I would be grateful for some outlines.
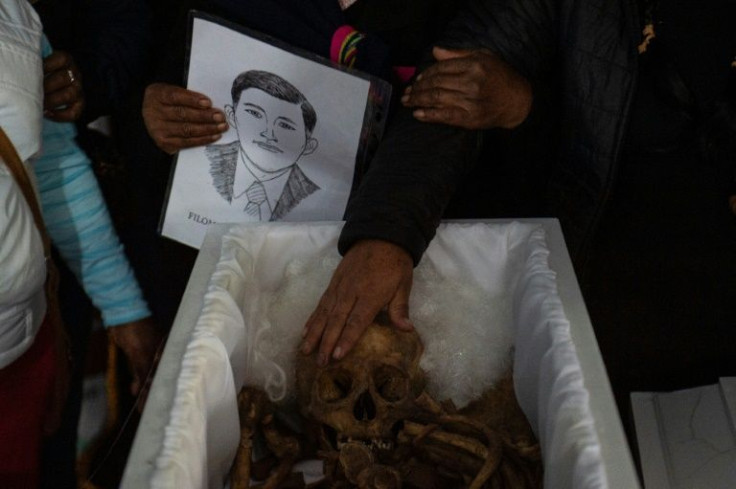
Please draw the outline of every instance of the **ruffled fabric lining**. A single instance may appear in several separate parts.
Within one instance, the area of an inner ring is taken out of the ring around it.
[[[237,447],[239,430],[236,395],[243,382],[264,386],[285,373],[255,350],[255,342],[258,319],[267,305],[266,298],[276,291],[290,261],[334,250],[340,225],[330,224],[279,224],[234,226],[224,238],[219,260],[204,299],[204,305],[183,359],[172,410],[165,431],[163,445],[157,458],[151,487],[177,489],[210,487],[223,488]],[[556,274],[549,267],[545,231],[539,225],[526,224],[446,223],[441,226],[424,259],[430,262],[441,276],[471,280],[489,294],[510,286],[513,315],[511,328],[515,339],[513,366],[518,399],[540,441],[545,459],[545,488],[608,488],[599,442],[579,361],[570,333],[570,327],[557,292]]]

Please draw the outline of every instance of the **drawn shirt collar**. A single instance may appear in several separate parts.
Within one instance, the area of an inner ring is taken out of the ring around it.
[[[259,171],[249,160],[241,149],[239,153],[238,164],[236,168],[233,184],[233,202],[242,203],[244,208],[248,201],[245,191],[257,180],[261,182],[265,188],[268,206],[261,206],[261,221],[266,221],[270,220],[271,214],[277,203],[283,191],[285,185],[291,172],[292,166],[286,168],[274,177],[270,174]]]

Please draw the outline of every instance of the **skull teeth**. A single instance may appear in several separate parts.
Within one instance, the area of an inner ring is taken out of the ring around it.
[[[388,440],[374,439],[370,440],[358,439],[351,437],[346,438],[348,439],[338,440],[337,443],[337,449],[340,450],[344,446],[349,443],[353,442],[362,444],[370,447],[370,448],[383,451],[392,450],[394,446],[394,440]]]
[[[393,441],[389,440],[372,440],[372,446],[380,450],[392,450],[393,448]]]

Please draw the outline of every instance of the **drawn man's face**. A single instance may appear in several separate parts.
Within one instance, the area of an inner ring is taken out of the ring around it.
[[[250,88],[243,91],[236,107],[227,106],[226,109],[231,126],[235,127],[243,150],[250,161],[263,171],[274,172],[284,169],[296,163],[301,156],[314,152],[317,147],[317,140],[307,136],[302,110],[299,104],[291,103],[272,96],[260,89]]]

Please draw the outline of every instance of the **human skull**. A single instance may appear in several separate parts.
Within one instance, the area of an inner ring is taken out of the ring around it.
[[[418,333],[401,331],[393,327],[375,322],[368,327],[355,347],[342,359],[321,367],[316,364],[316,354],[297,358],[297,394],[303,415],[334,431],[328,437],[336,449],[341,442],[352,440],[362,440],[381,450],[390,448],[402,421],[416,410],[415,400],[424,391],[425,381],[423,371],[418,367],[423,348]]]

